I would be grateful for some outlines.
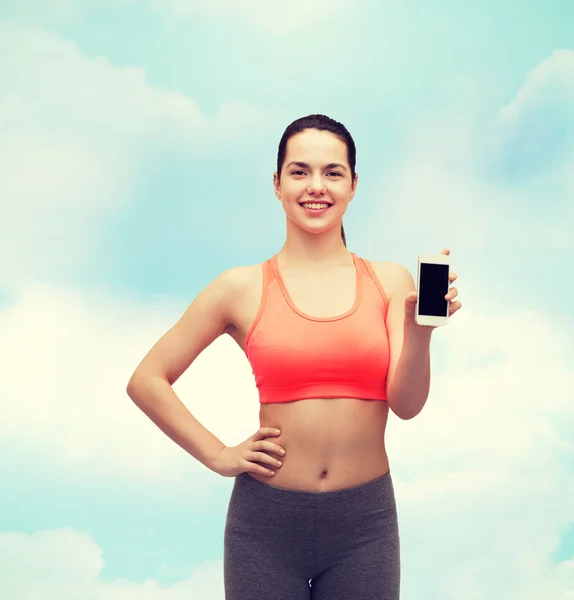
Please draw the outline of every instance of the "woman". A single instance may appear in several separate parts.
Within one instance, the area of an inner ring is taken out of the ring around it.
[[[409,270],[397,264],[363,260],[347,250],[342,218],[356,191],[355,144],[345,126],[322,115],[312,115],[293,121],[281,138],[273,188],[287,215],[287,239],[280,252],[260,265],[236,267],[223,272],[196,297],[178,322],[154,346],[134,372],[127,389],[131,398],[168,436],[214,472],[235,479],[227,516],[224,543],[224,575],[227,600],[395,600],[399,598],[400,569],[397,511],[384,437],[389,408],[403,420],[415,417],[427,400],[430,377],[429,349],[432,327],[421,327],[413,320],[417,293]],[[208,345],[225,332],[247,353],[260,395],[260,429],[245,442],[229,448],[195,420],[170,387]],[[455,287],[447,295],[451,315],[461,308]]]

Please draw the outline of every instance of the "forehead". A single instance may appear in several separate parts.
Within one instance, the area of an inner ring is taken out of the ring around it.
[[[323,160],[327,162],[343,162],[345,165],[348,161],[346,143],[330,132],[308,129],[291,137],[287,142],[286,161],[297,160],[309,162],[314,158],[317,160]]]

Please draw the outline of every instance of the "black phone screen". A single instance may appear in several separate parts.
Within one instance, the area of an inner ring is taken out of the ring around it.
[[[443,297],[448,293],[449,287],[449,265],[444,264],[421,263],[420,268],[419,294],[418,301],[418,314],[428,316],[434,316],[443,317],[447,316],[448,306],[448,301]]]

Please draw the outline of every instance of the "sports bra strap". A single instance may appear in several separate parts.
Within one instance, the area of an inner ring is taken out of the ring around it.
[[[263,263],[263,283],[264,289],[271,284],[276,278],[273,267],[272,262],[272,258],[270,258]]]
[[[371,278],[371,275],[367,267],[366,263],[364,259],[355,255],[355,263],[356,267],[359,271],[359,274],[365,277],[370,278]]]
[[[382,298],[386,308],[388,308],[388,298],[381,284],[380,280],[378,276],[374,270],[369,260],[361,258],[360,261],[364,266],[367,271],[367,276],[372,279],[376,286]]]

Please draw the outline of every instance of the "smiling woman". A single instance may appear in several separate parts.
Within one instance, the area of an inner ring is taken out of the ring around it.
[[[132,399],[161,429],[199,461],[218,474],[235,478],[225,529],[223,565],[227,600],[253,600],[270,595],[291,600],[398,599],[400,578],[399,533],[394,491],[384,439],[389,409],[405,420],[414,417],[426,403],[430,378],[429,344],[431,327],[421,327],[409,318],[414,281],[405,267],[391,263],[374,263],[347,250],[342,219],[357,190],[356,151],[352,137],[343,125],[323,115],[311,115],[291,123],[281,138],[273,181],[275,195],[285,210],[287,233],[282,250],[260,264],[229,269],[214,280],[195,299],[178,322],[152,348],[135,371],[127,388]],[[260,427],[252,437],[234,447],[227,447],[195,419],[176,396],[171,386],[207,346],[224,333],[230,335],[245,353],[251,365],[259,393]]]

